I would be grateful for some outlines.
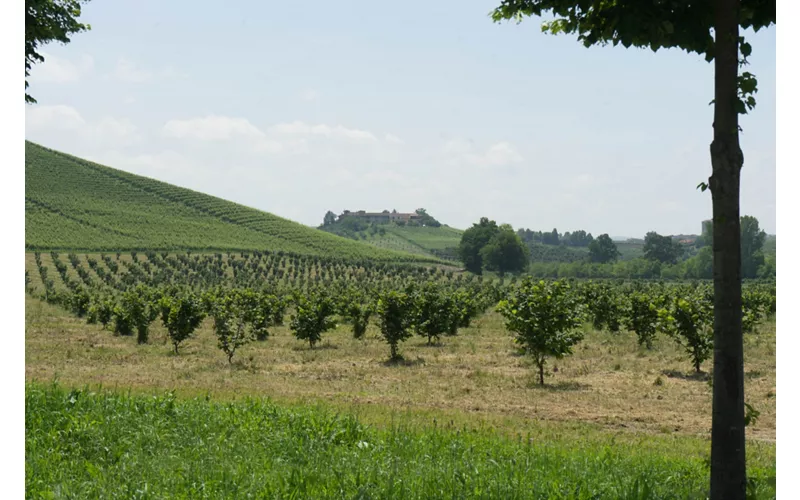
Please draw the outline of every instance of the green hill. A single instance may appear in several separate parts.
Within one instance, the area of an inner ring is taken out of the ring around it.
[[[242,250],[269,250],[330,257],[355,258],[389,261],[434,261],[433,257],[385,249],[326,233],[274,215],[208,195],[93,163],[26,141],[25,229],[26,250],[122,251],[127,250],[184,250],[207,251]]]
[[[441,258],[451,260],[456,259],[456,251],[464,231],[445,226],[435,227],[398,225],[394,224],[384,224],[374,225],[364,224],[356,230],[343,229],[339,224],[327,227],[320,227],[323,231],[349,238],[357,241],[361,241],[380,248],[407,252],[432,258]]]

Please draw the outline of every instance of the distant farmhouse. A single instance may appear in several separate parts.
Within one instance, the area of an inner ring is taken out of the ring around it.
[[[395,210],[391,212],[387,210],[380,212],[367,212],[363,210],[352,212],[348,210],[344,210],[338,217],[338,221],[340,221],[347,217],[352,217],[357,218],[369,223],[386,224],[393,222],[402,222],[407,223],[410,221],[420,221],[423,217],[416,213],[399,213]]]

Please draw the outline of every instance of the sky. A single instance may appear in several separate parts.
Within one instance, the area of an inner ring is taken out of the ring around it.
[[[71,44],[43,46],[44,63],[33,67],[29,91],[39,102],[26,108],[26,139],[116,168],[207,193],[316,227],[328,210],[409,211],[422,207],[444,224],[465,229],[483,217],[534,230],[585,231],[640,238],[649,230],[665,234],[697,234],[711,214],[711,196],[696,189],[711,173],[709,147],[712,137],[713,66],[699,56],[682,52],[582,46],[572,35],[543,35],[537,17],[518,23],[493,23],[488,15],[499,0],[408,2],[212,2],[206,1],[96,0],[85,5],[81,19],[93,29],[73,37]],[[759,79],[756,109],[741,120],[744,162],[740,213],[758,217],[762,228],[774,235],[776,223],[775,86],[775,28],[745,35],[754,47],[749,68]]]

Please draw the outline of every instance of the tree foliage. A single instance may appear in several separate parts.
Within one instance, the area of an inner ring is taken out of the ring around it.
[[[455,333],[460,317],[456,308],[456,304],[452,297],[433,282],[428,282],[420,287],[413,295],[415,301],[414,308],[414,327],[417,334],[426,338],[430,345],[434,339],[438,342],[442,335]]]
[[[713,305],[707,296],[686,293],[686,295],[673,297],[666,308],[660,310],[660,319],[663,330],[679,344],[690,355],[696,373],[700,373],[702,363],[710,358],[713,351]]]
[[[679,258],[682,254],[683,250],[679,243],[669,236],[664,236],[652,231],[646,234],[643,251],[646,259],[668,264],[676,264]]]
[[[528,250],[519,237],[509,225],[502,225],[499,229],[479,252],[480,259],[484,268],[491,271],[496,271],[502,276],[509,272],[520,272],[524,270],[528,262]]]
[[[602,234],[588,244],[590,258],[592,262],[604,263],[616,261],[619,256],[621,255],[615,243],[611,239],[608,234]]]
[[[402,359],[398,351],[398,344],[411,336],[411,329],[414,324],[415,303],[412,296],[404,291],[391,290],[381,294],[378,299],[376,310],[382,335],[390,347],[390,360]]]
[[[45,60],[39,51],[41,46],[51,42],[69,43],[73,34],[79,33],[90,29],[90,25],[78,22],[81,12],[81,4],[85,4],[89,0],[26,0],[25,5],[26,12],[25,19],[25,88],[29,88],[28,79],[32,66]],[[25,91],[25,99],[27,103],[36,103],[37,101]]]
[[[476,274],[482,274],[483,266],[481,251],[500,230],[495,221],[490,221],[487,217],[482,217],[479,222],[475,224],[463,233],[458,249],[458,255],[467,270]]]
[[[327,211],[323,219],[323,226],[326,227],[333,225],[336,221],[337,216],[336,215],[336,214],[331,211]]]
[[[297,339],[308,341],[311,349],[320,341],[323,333],[336,327],[336,323],[333,317],[335,310],[333,302],[330,298],[319,294],[310,294],[306,296],[296,296],[295,301],[295,313],[291,316],[290,328]]]
[[[642,290],[634,290],[627,296],[626,305],[626,313],[623,320],[626,328],[632,331],[636,334],[638,342],[640,346],[645,346],[648,350],[653,348],[653,342],[655,339],[659,323],[659,311],[662,305],[660,297],[654,294],[646,292]]]
[[[200,298],[193,293],[187,292],[179,295],[169,295],[165,294],[159,301],[160,311],[162,324],[167,328],[169,337],[173,345],[175,354],[178,355],[178,348],[181,343],[192,336],[192,335],[205,317],[205,312]]]
[[[566,282],[560,281],[549,282],[537,281],[526,276],[517,287],[509,291],[507,298],[499,303],[497,309],[504,317],[506,328],[516,334],[516,340],[533,359],[539,371],[539,383],[544,386],[544,367],[548,357],[559,359],[572,353],[572,347],[582,340],[583,334],[576,329],[581,325],[581,317],[579,301]]]

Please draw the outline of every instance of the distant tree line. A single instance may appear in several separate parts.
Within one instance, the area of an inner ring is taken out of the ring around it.
[[[665,235],[652,231],[645,234],[642,257],[619,261],[621,254],[613,240],[606,233],[594,238],[591,234],[581,230],[560,235],[556,229],[550,232],[532,231],[528,229],[516,230],[516,240],[522,244],[529,261],[528,265],[488,263],[481,251],[502,228],[509,229],[508,225],[499,226],[487,218],[483,218],[464,233],[457,255],[467,270],[478,273],[493,267],[504,272],[526,270],[534,276],[543,277],[675,279],[713,279],[713,255],[711,249],[711,224],[704,224],[703,234],[692,243],[683,243],[673,236]],[[776,263],[774,255],[764,253],[766,233],[759,228],[758,220],[751,216],[742,216],[741,221],[742,263],[742,278],[747,279],[768,279],[776,276]],[[504,244],[509,248],[513,248],[512,240],[506,236]],[[503,251],[494,253],[503,256]],[[583,245],[587,249],[579,250]]]
[[[561,236],[555,228],[550,232],[534,231],[527,229],[520,229],[516,232],[524,243],[540,243],[546,245],[562,245],[574,247],[588,247],[593,240],[592,234],[582,230],[571,232],[566,232]]]

